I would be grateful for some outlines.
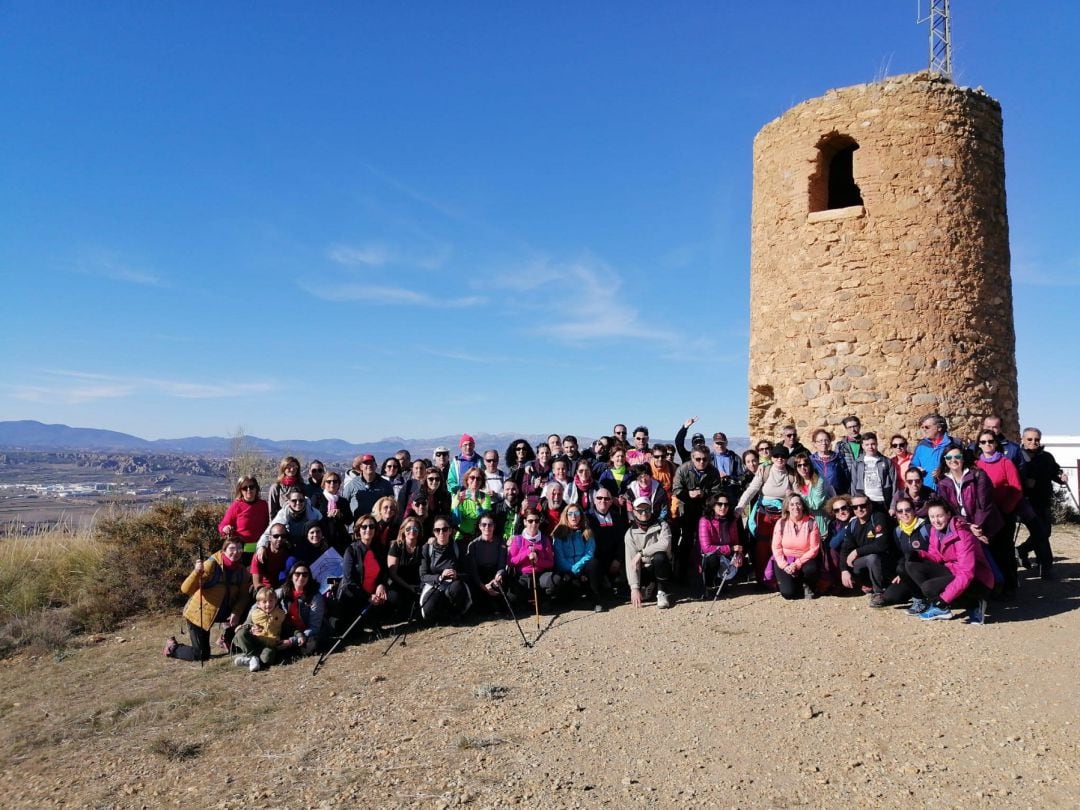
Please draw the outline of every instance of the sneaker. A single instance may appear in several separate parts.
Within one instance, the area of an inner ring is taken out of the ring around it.
[[[920,619],[929,621],[936,620],[949,620],[953,618],[953,614],[949,608],[942,608],[935,605],[931,605],[919,615]]]
[[[918,616],[924,612],[929,606],[927,602],[922,599],[916,598],[911,601],[911,606],[907,608],[906,613],[911,616]]]
[[[875,608],[884,608],[887,604],[883,593],[876,593],[871,596],[869,603],[870,607]]]
[[[247,655],[237,655],[234,659],[234,665],[238,667],[245,667],[249,666],[252,657]]]
[[[261,665],[260,660],[257,656],[251,656],[248,665],[249,671],[253,673],[257,672],[261,669]]]
[[[804,583],[803,588],[803,596],[805,600],[812,600],[817,598],[816,594],[813,590],[810,585]]]
[[[967,620],[967,624],[980,625],[985,624],[987,611],[987,601],[981,598],[976,606],[968,611]]]
[[[179,644],[174,636],[170,636],[165,643],[163,653],[165,657],[173,657],[173,656]]]
[[[601,613],[605,612],[605,607],[601,604],[598,603],[593,605],[593,613]]]
[[[668,595],[664,590],[657,590],[656,599],[658,609],[667,609],[670,607],[670,603]]]

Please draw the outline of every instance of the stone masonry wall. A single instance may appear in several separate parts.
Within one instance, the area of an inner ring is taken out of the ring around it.
[[[1016,363],[1000,105],[982,91],[963,88],[922,73],[832,91],[797,106],[765,126],[755,138],[752,222],[749,427],[752,438],[777,438],[781,424],[795,422],[809,447],[809,430],[822,424],[837,432],[845,414],[859,414],[865,430],[877,430],[883,446],[894,431],[918,440],[920,416],[936,410],[949,420],[951,433],[973,434],[983,414],[999,413],[1009,436],[1018,434]],[[818,146],[833,136],[847,136],[857,142],[853,171],[864,205],[823,211],[825,177]]]

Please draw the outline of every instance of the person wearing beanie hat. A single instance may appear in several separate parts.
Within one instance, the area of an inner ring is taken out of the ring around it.
[[[670,607],[668,592],[672,571],[671,554],[671,533],[667,522],[656,520],[653,513],[652,500],[641,496],[633,501],[631,517],[632,521],[624,539],[625,563],[627,580],[631,590],[631,604],[636,608],[641,607],[643,602],[642,588],[655,580],[657,590],[656,597],[658,610]]]
[[[452,494],[464,485],[465,473],[471,468],[481,466],[481,457],[475,453],[475,440],[471,435],[464,433],[459,442],[460,454],[452,459],[447,474],[447,488]]]

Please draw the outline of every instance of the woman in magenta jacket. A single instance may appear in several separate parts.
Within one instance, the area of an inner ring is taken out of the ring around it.
[[[698,542],[700,551],[702,580],[705,588],[718,587],[717,575],[727,568],[727,564],[740,568],[744,561],[744,552],[748,544],[748,534],[741,520],[736,516],[731,498],[728,494],[711,495],[706,502],[705,511],[698,523]]]
[[[243,560],[248,564],[257,547],[257,543],[269,524],[270,518],[268,502],[260,498],[260,485],[254,476],[241,476],[234,487],[234,500],[227,509],[218,527],[220,534],[224,537],[239,540],[243,545]]]
[[[533,592],[533,575],[535,574],[537,588],[549,597],[554,596],[558,583],[553,572],[554,564],[554,549],[552,539],[541,531],[543,517],[538,509],[528,509],[524,516],[524,527],[522,533],[513,537],[510,542],[508,552],[508,562],[514,568],[518,575],[512,589],[515,596],[523,600],[531,597]]]
[[[1010,596],[1017,588],[1017,565],[1013,542],[1012,529],[1008,527],[994,499],[993,485],[989,476],[975,464],[969,453],[956,443],[945,449],[938,473],[937,496],[949,504],[952,513],[970,523],[970,530],[976,537],[989,545],[991,553],[1004,578],[1003,589]]]
[[[980,541],[972,532],[969,523],[954,514],[952,508],[942,500],[934,500],[928,508],[930,527],[928,545],[924,550],[918,540],[912,540],[912,552],[902,569],[901,575],[913,586],[913,592],[920,595],[926,609],[915,615],[919,600],[915,599],[909,612],[924,620],[953,619],[952,606],[968,605],[968,622],[982,624],[986,614],[986,600],[994,586],[994,576]]]

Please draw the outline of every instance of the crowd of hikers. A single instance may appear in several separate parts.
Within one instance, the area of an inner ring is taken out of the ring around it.
[[[794,600],[828,594],[866,594],[870,608],[896,606],[923,620],[951,619],[959,609],[973,625],[986,621],[988,600],[1015,598],[1021,565],[1046,580],[1054,577],[1050,533],[1054,486],[1067,480],[1035,428],[1024,428],[1019,445],[1002,435],[1001,418],[988,415],[970,441],[949,434],[946,419],[934,412],[919,421],[922,438],[911,448],[905,435],[878,438],[855,415],[845,416],[839,440],[825,427],[813,430],[807,450],[793,424],[738,455],[723,432],[686,437],[697,418],[686,419],[672,444],[650,445],[648,428],[620,425],[582,449],[574,436],[553,434],[535,447],[524,438],[512,441],[501,459],[496,448],[477,452],[473,437],[462,434],[457,454],[439,446],[428,461],[401,450],[379,463],[371,454],[358,455],[344,475],[314,460],[305,469],[292,455],[284,458],[265,498],[254,476],[242,476],[219,527],[222,549],[197,562],[181,586],[189,644],[167,639],[165,656],[200,661],[210,658],[212,625],[224,625],[217,647],[253,672],[284,659],[314,653],[354,626],[363,638],[390,624],[433,623],[581,603],[599,612],[617,604],[671,606],[676,592],[684,598],[717,598],[727,582],[742,580]],[[1021,525],[1028,531],[1023,544],[1016,545]]]

